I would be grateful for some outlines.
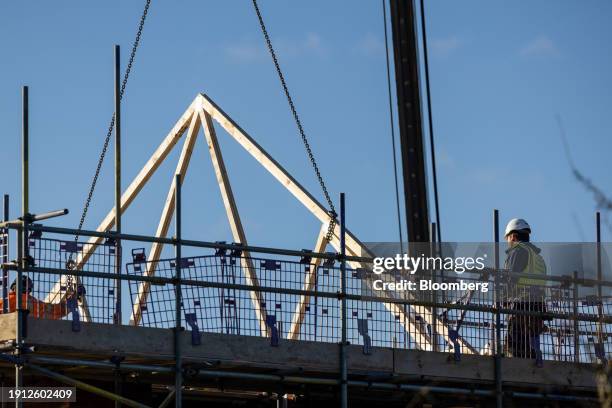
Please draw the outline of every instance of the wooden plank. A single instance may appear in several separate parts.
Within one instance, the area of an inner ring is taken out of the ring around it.
[[[301,295],[296,306],[296,307],[288,334],[288,338],[292,340],[296,340],[298,339],[301,326],[305,317],[305,310],[310,301],[310,295]],[[318,268],[322,262],[322,258],[313,258],[309,270],[306,275],[304,281],[303,290],[307,291],[311,291],[315,289]],[[328,243],[326,237],[328,226],[325,222],[321,227],[313,252],[321,253],[324,252]]]
[[[199,95],[179,119],[163,141],[149,159],[135,178],[122,195],[121,200],[121,213],[125,212],[129,206],[147,182],[155,172],[176,144],[186,129],[192,116],[194,111],[194,107],[200,105],[200,99]],[[76,258],[76,269],[80,271],[87,262],[97,246],[102,243],[103,238],[97,237],[91,237],[85,245],[82,253]],[[58,303],[62,299],[61,287],[65,285],[67,280],[67,275],[63,275],[45,298],[45,302]],[[109,231],[114,225],[114,206],[99,225],[96,231],[101,232]]]
[[[200,115],[192,115],[189,129],[176,167],[175,174],[181,175],[181,186],[184,182],[200,126]],[[174,212],[176,193],[175,177],[173,176],[155,235],[157,238],[166,237]],[[141,282],[139,286],[136,298],[133,303],[133,308],[130,320],[130,325],[139,325],[142,315],[141,306],[146,304],[150,288],[150,282]],[[152,244],[147,260],[145,276],[153,276],[157,268],[159,259],[164,245],[163,243],[156,242]]]
[[[199,110],[199,114],[204,127],[209,152],[219,187],[232,233],[234,241],[243,245],[248,245],[246,235],[241,220],[228,176],[212,119],[210,115],[203,110]],[[251,290],[250,295],[257,321],[259,322],[260,332],[262,336],[267,336],[266,315],[265,300],[262,293],[255,290]],[[244,251],[241,258],[242,269],[245,273],[246,284],[256,288],[260,286],[258,278],[249,252]]]

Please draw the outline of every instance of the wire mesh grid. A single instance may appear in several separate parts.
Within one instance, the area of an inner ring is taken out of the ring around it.
[[[338,268],[328,265],[315,268],[313,263],[249,257],[235,251],[217,251],[211,255],[183,258],[181,262],[181,275],[184,280],[217,284],[246,285],[255,290],[231,288],[207,287],[186,284],[182,285],[182,324],[187,324],[186,315],[194,314],[201,330],[209,332],[260,336],[266,333],[266,320],[273,317],[267,325],[275,325],[280,337],[288,337],[293,329],[300,339],[326,341],[339,341],[339,307],[337,299],[313,298],[294,293],[282,293],[282,289],[301,290],[307,276],[317,276],[314,287],[320,292],[335,293],[340,289],[335,276]],[[131,281],[129,287],[133,305],[133,321],[147,327],[175,327],[175,290],[173,285],[149,285],[145,283]],[[176,274],[176,260],[172,258],[155,261],[147,261],[137,255],[144,252],[137,251],[134,256],[134,262],[127,264],[127,274],[143,274],[171,278]],[[302,310],[303,321],[298,326],[293,320],[297,310]],[[276,288],[279,292],[269,291]]]
[[[316,267],[311,261],[303,262],[246,257],[241,254],[221,252],[210,255],[186,258],[181,261],[183,280],[255,287],[247,272],[251,269],[257,277],[259,286],[258,292],[242,288],[218,288],[183,285],[182,324],[186,324],[185,315],[194,314],[202,332],[263,336],[267,333],[262,328],[267,317],[273,316],[280,337],[321,342],[338,342],[341,337],[341,310],[339,297],[335,296],[340,290],[341,268],[331,261]],[[456,332],[462,345],[479,354],[492,354],[495,337],[493,291],[474,291],[448,290],[444,302],[435,303],[435,307],[418,305],[414,301],[435,300],[405,291],[396,296],[384,296],[375,290],[368,270],[347,268],[347,339],[352,344],[411,349],[453,351],[456,345],[450,332]],[[501,338],[507,356],[535,358],[538,351],[544,360],[592,362],[602,355],[598,348],[603,347],[604,355],[610,355],[610,325],[591,321],[610,314],[610,300],[606,298],[600,304],[584,297],[574,302],[572,286],[550,283],[539,288],[500,284],[500,307],[513,312],[501,313]],[[175,294],[173,285],[151,285],[146,297],[142,297],[145,286],[132,280],[130,287],[131,298],[141,300],[142,317],[138,324],[151,327],[173,327],[175,323]],[[151,262],[141,261],[128,264],[128,274],[151,273],[154,266],[156,276],[173,277],[176,269],[174,258]],[[320,295],[271,292],[270,289],[307,289]],[[461,276],[466,283],[482,280],[482,276]],[[566,316],[547,320],[545,313],[556,313]],[[483,310],[465,310],[460,307],[467,305]],[[537,312],[543,315],[528,316],[523,313]]]
[[[39,233],[33,232],[29,234],[28,245],[28,254],[34,266],[38,268],[58,269],[65,270],[66,274],[55,274],[44,272],[30,272],[26,274],[32,282],[32,287],[28,299],[28,307],[31,311],[41,310],[30,314],[35,317],[58,319],[63,318],[70,312],[70,308],[65,301],[67,294],[77,290],[77,283],[85,288],[86,293],[80,306],[80,313],[86,321],[101,323],[112,323],[115,310],[115,279],[109,278],[114,274],[117,255],[117,248],[114,240],[106,240],[100,245],[95,245],[85,242],[76,242],[72,240],[65,240],[42,238]],[[77,280],[68,270],[70,261],[77,263],[86,255],[88,260],[79,268],[90,272],[108,273],[109,277],[81,277]]]
[[[182,278],[181,326],[188,327],[196,323],[201,331],[238,335],[267,336],[273,325],[281,338],[323,342],[339,342],[341,337],[341,267],[333,260],[317,262],[305,256],[300,261],[246,256],[239,251],[218,250],[206,255],[183,258],[180,262]],[[492,354],[494,346],[495,320],[492,277],[466,274],[455,278],[445,277],[445,283],[461,280],[468,282],[489,281],[489,291],[446,290],[442,301],[431,294],[414,291],[384,292],[375,290],[371,270],[346,267],[347,340],[352,344],[367,344],[376,347],[453,351],[459,341],[471,351],[481,354]],[[542,285],[518,285],[502,279],[498,300],[505,312],[501,314],[501,339],[506,356],[589,363],[612,358],[612,326],[607,318],[612,310],[612,298],[582,294],[580,285],[572,281],[549,281]],[[38,271],[26,274],[32,281],[27,302],[33,316],[47,318],[66,318],[70,311],[62,300],[70,289],[68,260],[89,256],[80,270],[107,274],[108,277],[81,277],[80,281],[87,290],[80,310],[91,322],[112,323],[115,309],[115,265],[117,258],[115,242],[110,238],[99,245],[43,237],[33,231],[28,238],[28,254]],[[137,325],[165,328],[175,327],[175,287],[172,283],[147,285],[140,281],[129,280],[132,311],[140,311]],[[154,262],[147,261],[142,250],[135,250],[127,267],[128,276],[152,275],[173,278],[176,270],[175,257]],[[413,282],[431,277],[423,275],[409,277]],[[189,282],[206,282],[213,287],[197,286]],[[430,301],[436,305],[420,306],[418,301]],[[391,276],[391,280],[398,281],[406,276]],[[483,310],[464,310],[466,305]],[[65,270],[61,280],[56,270]],[[0,245],[7,242],[0,233]],[[313,293],[295,292],[305,289]]]
[[[267,332],[261,327],[271,315],[280,337],[311,341],[338,342],[341,337],[341,309],[339,297],[341,286],[341,269],[337,263],[327,261],[320,264],[310,260],[292,261],[247,257],[234,253],[226,253],[222,251],[212,255],[185,258],[181,260],[181,273],[184,280],[235,285],[247,285],[255,289],[250,274],[257,277],[260,290],[200,287],[186,284],[182,286],[182,324],[186,324],[186,315],[195,313],[200,330],[210,332],[262,336]],[[426,319],[405,305],[389,304],[374,300],[352,300],[347,300],[347,339],[354,344],[364,344],[364,335],[368,335],[373,346],[414,348],[419,346],[405,328],[407,319],[416,322],[419,331],[424,329]],[[175,290],[173,285],[150,285],[132,280],[129,286],[138,325],[150,327],[175,327]],[[144,274],[170,278],[175,276],[176,267],[174,258],[146,262],[141,256],[137,261],[127,264],[127,274]],[[347,294],[359,296],[366,294],[373,297],[371,287],[364,281],[364,270],[346,268]],[[312,296],[302,293],[282,293],[283,289],[295,290],[306,289],[328,296]],[[275,292],[269,289],[279,289],[281,293]]]

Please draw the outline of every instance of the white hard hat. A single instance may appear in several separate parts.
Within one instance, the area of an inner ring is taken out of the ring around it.
[[[531,229],[529,225],[524,219],[516,218],[509,221],[506,227],[504,236],[506,236],[512,232],[515,231],[526,230],[530,233],[531,233]]]

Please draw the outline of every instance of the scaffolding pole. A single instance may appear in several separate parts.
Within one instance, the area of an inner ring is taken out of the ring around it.
[[[115,403],[121,403],[127,406],[135,408],[151,408],[148,406],[113,393],[83,382],[34,364],[28,364],[29,368],[45,376],[94,394],[98,395],[111,400],[115,401]]]
[[[23,227],[18,236],[18,264],[16,282],[16,307],[17,311],[16,328],[16,347],[15,354],[17,358],[21,357],[24,342],[25,326],[24,328],[26,314],[24,309],[22,292],[23,294],[25,289],[22,282],[23,272],[27,270],[28,264],[27,230],[29,215],[29,88],[24,86],[22,92],[22,213]],[[23,365],[19,363],[15,365],[15,388],[23,387]],[[18,398],[15,403],[15,407],[21,407],[22,403]]]
[[[237,372],[217,370],[201,370],[195,375],[200,378],[229,379],[248,381],[276,382],[286,384],[339,386],[339,380],[334,378],[308,377],[301,375],[286,375],[266,373]],[[96,368],[114,368],[113,363],[82,359],[60,358],[40,356],[31,356],[30,360],[38,364],[43,364],[63,366],[82,366]],[[402,382],[393,383],[378,381],[354,380],[347,380],[347,386],[358,388],[364,387],[372,389],[420,392],[424,386],[419,384],[410,384]],[[471,384],[467,384],[463,387],[459,387],[427,385],[427,389],[432,393],[462,395],[477,397],[495,397],[495,391],[489,389],[476,387]],[[519,398],[528,398],[546,400],[571,401],[597,401],[597,398],[585,396],[575,396],[542,392],[517,392],[507,391],[509,396]],[[175,369],[170,366],[157,365],[129,364],[122,365],[123,369],[131,371],[167,373],[172,373]]]
[[[502,352],[501,329],[501,314],[500,312],[501,306],[499,294],[499,284],[500,258],[499,223],[499,212],[496,208],[494,211],[494,240],[495,244],[494,253],[495,272],[494,291],[495,323],[495,341],[494,364],[495,391],[496,405],[497,408],[503,408],[503,394],[502,371]]]
[[[431,291],[431,300],[434,304],[431,309],[432,316],[434,317],[432,320],[432,351],[436,352],[439,351],[438,330],[438,291]],[[438,236],[437,238],[437,232],[436,223],[432,222],[430,225],[430,240],[429,251],[432,256],[440,256],[440,253],[436,254]],[[437,275],[437,271],[434,266],[431,271],[431,277],[433,282],[438,282]]]
[[[341,334],[340,357],[340,386],[341,408],[348,408],[348,377],[347,354],[346,348],[347,346],[347,310],[346,287],[347,283],[346,276],[346,261],[345,257],[346,253],[345,237],[346,233],[345,222],[345,193],[340,193],[340,250],[341,262],[340,266],[341,276]]]
[[[114,45],[114,94],[115,124],[114,128],[115,136],[115,230],[117,234],[121,234],[122,229],[121,218],[121,104],[120,83],[121,79],[120,68],[120,45]],[[116,298],[115,311],[115,324],[121,325],[121,282],[118,278],[115,282],[115,294]],[[118,235],[115,241],[116,249],[116,257],[115,266],[117,275],[121,273],[121,240],[119,235]]]
[[[573,306],[574,344],[574,359],[576,363],[580,363],[580,336],[579,329],[578,310],[579,296],[578,275],[578,271],[573,271],[573,284],[572,282],[573,290]]]
[[[175,242],[175,280],[175,310],[176,308],[174,335],[175,363],[175,408],[182,408],[182,372],[180,338],[181,328],[181,305],[182,301],[181,284],[181,220],[181,174],[175,176],[175,231],[176,244]]]
[[[599,347],[602,347],[603,351],[603,358],[600,359],[602,364],[606,364],[604,337],[604,328],[603,319],[604,313],[602,291],[603,271],[602,267],[601,244],[601,215],[598,210],[596,213],[596,249],[597,287],[597,308],[599,320],[597,326],[597,330]]]
[[[120,235],[122,230],[121,215],[121,115],[121,104],[120,83],[121,79],[120,68],[120,46],[115,44],[114,49],[114,114],[115,124],[114,128],[115,136],[115,231]],[[122,282],[118,277],[115,281],[115,301],[114,322],[117,326],[122,324],[122,306],[121,302],[122,292]],[[115,271],[116,275],[120,275],[122,271],[121,240],[118,236],[115,241]],[[121,396],[121,382],[119,370],[117,368],[114,375],[114,393]],[[115,400],[115,408],[121,408],[121,400]],[[119,366],[120,362],[117,360],[115,365]]]

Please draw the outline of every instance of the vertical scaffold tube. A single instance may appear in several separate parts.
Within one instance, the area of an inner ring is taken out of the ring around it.
[[[27,227],[29,216],[29,90],[27,86],[24,86],[22,96],[22,217],[23,223],[22,228],[19,234],[18,247],[18,264],[16,284],[16,307],[17,311],[16,328],[16,357],[20,359],[24,341],[24,317],[25,317],[22,293],[24,292],[22,277],[27,268]],[[23,364],[15,364],[15,388],[23,387]],[[15,407],[22,407],[22,401],[16,400]]]
[[[596,213],[596,241],[597,283],[598,281],[597,290],[597,306],[599,321],[597,326],[598,340],[600,347],[604,347],[604,334],[603,336],[604,328],[603,319],[604,315],[602,291],[603,271],[602,267],[601,244],[601,215],[598,210]]]
[[[176,280],[175,287],[175,302],[176,317],[174,336],[175,360],[175,407],[178,408],[182,407],[182,371],[180,339],[181,327],[181,305],[182,301],[181,284],[181,204],[181,177],[179,173],[175,177],[175,242],[175,276]]]
[[[114,87],[115,149],[115,229],[118,234],[122,233],[121,212],[121,108],[120,103],[121,99],[120,92],[120,45],[114,45]],[[114,323],[118,325],[122,323],[121,299],[122,295],[121,284],[121,279],[115,279],[115,302]],[[117,237],[115,243],[115,271],[116,275],[121,275],[122,269],[121,239]],[[119,368],[114,371],[114,391],[116,395],[121,395],[121,385]],[[121,408],[121,403],[115,399],[115,408]]]
[[[495,372],[496,408],[503,408],[502,368],[502,351],[501,328],[501,315],[499,311],[501,304],[499,283],[500,279],[500,251],[499,228],[499,212],[496,208],[494,211],[494,240],[495,244],[494,253],[495,272],[494,279],[495,291],[494,289],[495,320],[495,349],[494,356]]]
[[[114,45],[114,82],[115,134],[115,229],[118,234],[122,233],[121,214],[121,104],[120,83],[121,79],[120,68],[120,45]],[[115,324],[120,325],[122,321],[121,314],[121,280],[116,278],[115,285],[115,293],[116,297],[115,308]],[[121,240],[117,236],[116,243],[116,255],[115,267],[117,276],[121,274],[122,257],[121,250]]]
[[[341,269],[341,317],[342,321],[341,331],[340,366],[341,382],[340,386],[341,402],[341,408],[348,408],[348,372],[346,351],[347,339],[347,316],[346,293],[346,258],[345,235],[346,231],[345,222],[345,194],[341,192],[340,199],[340,235]]]

